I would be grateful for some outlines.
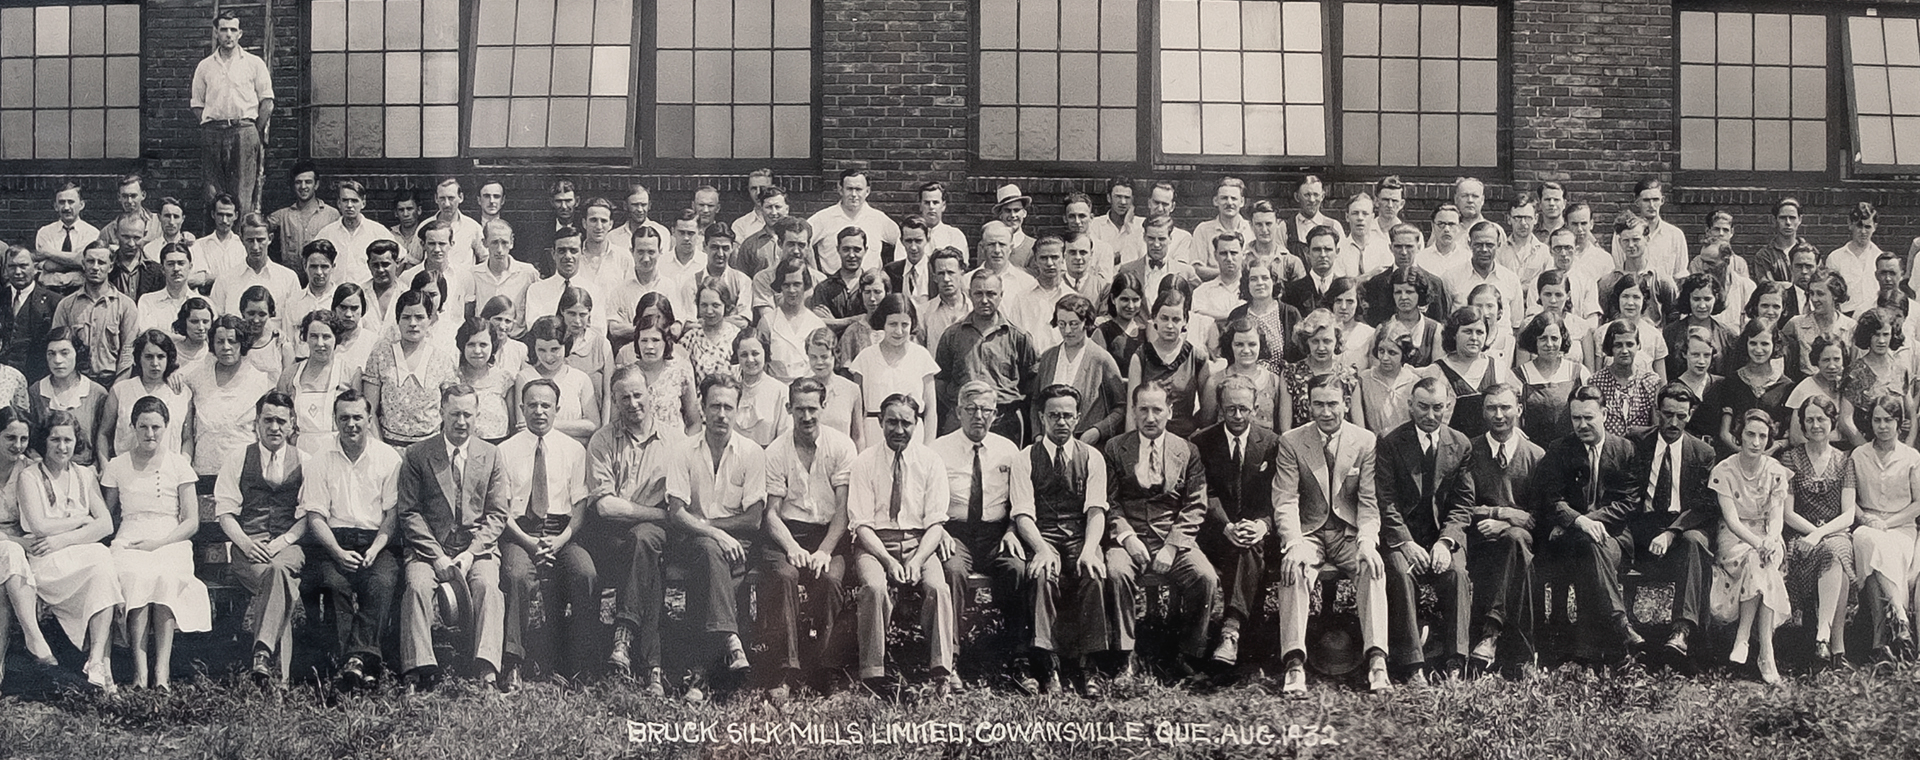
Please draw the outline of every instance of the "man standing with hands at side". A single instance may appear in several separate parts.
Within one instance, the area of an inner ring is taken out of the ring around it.
[[[260,185],[263,175],[264,146],[276,100],[268,67],[263,59],[239,48],[242,33],[237,14],[227,9],[214,19],[216,50],[197,65],[193,76],[190,105],[201,128],[205,194],[209,202],[220,193],[228,193],[239,201],[238,214],[245,215],[260,210]]]

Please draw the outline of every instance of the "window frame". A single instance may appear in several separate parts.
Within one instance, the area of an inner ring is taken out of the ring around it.
[[[139,37],[135,58],[140,75],[136,87],[139,104],[134,108],[137,131],[135,155],[129,156],[105,156],[89,158],[0,158],[0,167],[20,169],[26,174],[120,174],[137,173],[146,162],[146,146],[150,124],[144,66],[154,49],[145,31],[149,20],[149,4],[140,0],[0,0],[0,8],[20,8],[131,5],[139,9],[136,33]],[[71,111],[76,110],[70,105],[56,110]],[[41,56],[36,55],[26,60],[39,60]],[[194,66],[198,65],[202,57],[194,59]],[[101,58],[115,57],[102,52]],[[18,110],[39,111],[35,108]]]
[[[651,0],[634,1],[625,131],[631,143],[625,148],[474,148],[471,143],[475,59],[479,49],[475,36],[480,0],[459,0],[460,118],[457,150],[455,156],[432,158],[341,158],[313,159],[311,135],[307,132],[305,110],[312,102],[312,78],[302,76],[299,83],[301,132],[299,155],[329,173],[352,173],[376,170],[382,173],[457,173],[484,166],[532,162],[589,167],[614,167],[668,174],[684,172],[731,174],[767,166],[780,174],[814,173],[821,165],[822,59],[824,0],[808,0],[811,20],[809,40],[813,61],[809,74],[812,83],[810,105],[817,126],[811,130],[808,158],[761,159],[747,158],[697,159],[662,158],[657,155],[654,138],[657,84],[652,75],[657,64],[657,31],[652,21],[659,5]],[[310,7],[303,3],[299,9],[299,40],[303,53],[312,49],[313,21]],[[62,0],[29,0],[39,4],[60,4]],[[141,0],[104,0],[138,4]]]
[[[1842,5],[1810,5],[1784,0],[1675,0],[1672,7],[1672,106],[1669,124],[1673,137],[1673,173],[1676,183],[1697,186],[1738,186],[1757,184],[1764,186],[1791,186],[1797,183],[1837,181],[1855,168],[1852,145],[1856,142],[1851,99],[1850,71],[1843,70],[1845,18],[1860,9]],[[1826,31],[1826,167],[1814,171],[1772,170],[1690,169],[1681,167],[1682,93],[1682,55],[1681,32],[1682,14],[1687,12],[1816,15],[1827,18]]]
[[[1098,176],[1208,170],[1234,171],[1313,172],[1335,181],[1395,174],[1411,178],[1450,178],[1467,174],[1490,179],[1509,176],[1512,170],[1512,51],[1513,8],[1511,0],[1445,0],[1444,4],[1421,0],[1368,0],[1380,4],[1438,4],[1493,7],[1498,21],[1496,64],[1498,73],[1496,163],[1489,167],[1378,166],[1343,163],[1343,156],[1345,0],[1318,0],[1325,14],[1322,30],[1327,117],[1324,122],[1326,153],[1320,160],[1304,162],[1287,157],[1166,154],[1158,139],[1161,134],[1159,0],[1140,0],[1136,16],[1140,34],[1138,76],[1135,158],[1125,161],[1028,161],[981,158],[979,119],[981,104],[981,0],[968,3],[973,20],[969,30],[970,53],[968,167],[973,173],[988,176],[1023,176],[1067,174]]]
[[[1878,179],[1920,174],[1920,164],[1868,163],[1860,158],[1860,131],[1853,67],[1853,51],[1846,27],[1852,18],[1905,19],[1920,19],[1920,7],[1892,5],[1844,7],[1835,9],[1832,34],[1838,47],[1831,54],[1840,69],[1837,76],[1829,79],[1839,79],[1838,86],[1843,89],[1844,107],[1838,117],[1833,114],[1835,98],[1831,90],[1829,96],[1829,122],[1844,124],[1846,132],[1842,149],[1848,173]],[[1835,140],[1830,136],[1830,151]]]

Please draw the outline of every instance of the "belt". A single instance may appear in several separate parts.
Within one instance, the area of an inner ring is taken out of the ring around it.
[[[245,119],[211,120],[202,122],[201,126],[204,128],[231,129],[243,126],[255,126],[255,119],[249,118]]]

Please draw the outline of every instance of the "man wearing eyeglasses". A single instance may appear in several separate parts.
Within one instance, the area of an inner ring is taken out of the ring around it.
[[[1016,659],[1024,659],[1019,628],[1027,616],[1020,604],[1023,595],[1016,590],[1025,570],[1025,551],[1009,524],[1013,463],[1020,455],[1019,447],[1006,437],[989,432],[997,411],[993,385],[976,379],[960,389],[960,429],[935,439],[929,447],[945,463],[949,495],[943,565],[949,588],[966,589],[968,576],[977,570],[991,578],[993,599],[1005,624],[1003,632],[1013,647],[994,647],[994,651],[1012,650]],[[958,600],[956,613],[965,616],[965,599]]]

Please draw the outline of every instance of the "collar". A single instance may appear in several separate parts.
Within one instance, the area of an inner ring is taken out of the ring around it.
[[[1051,441],[1050,437],[1043,435],[1040,441],[1047,459],[1052,460],[1059,456],[1060,452],[1066,447],[1064,446],[1056,445]]]
[[[644,446],[661,438],[658,428],[650,426],[645,436],[640,436],[634,428],[620,421],[617,425],[620,434],[629,442]]]

